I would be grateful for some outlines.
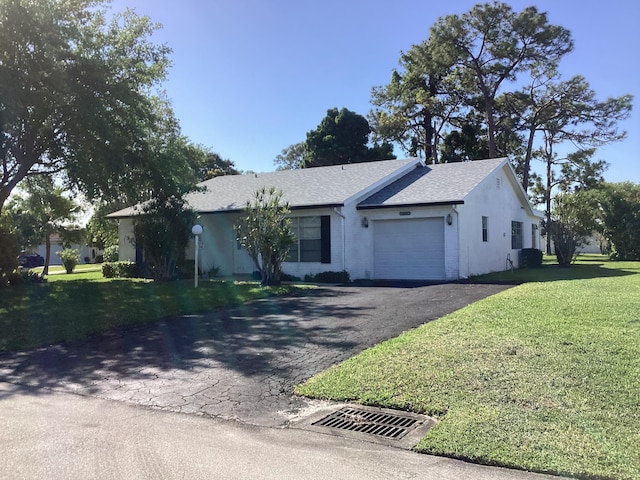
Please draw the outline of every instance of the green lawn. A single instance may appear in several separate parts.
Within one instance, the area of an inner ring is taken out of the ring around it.
[[[299,394],[310,396],[420,412],[435,416],[440,421],[416,446],[417,451],[463,459],[480,463],[589,478],[640,479],[640,262],[609,263],[599,256],[588,256],[572,268],[563,269],[547,264],[539,270],[525,270],[478,278],[483,281],[537,281],[520,285],[467,307],[370,349],[318,375],[296,389]]]
[[[91,271],[68,274],[49,275],[47,283],[12,287],[0,289],[0,350],[17,350],[85,337],[90,334],[123,325],[143,323],[173,315],[190,314],[264,297],[295,292],[299,287],[289,286],[263,288],[255,282],[240,282],[222,281],[200,282],[198,290],[193,287],[193,280],[157,283],[136,279],[104,279],[100,271]]]

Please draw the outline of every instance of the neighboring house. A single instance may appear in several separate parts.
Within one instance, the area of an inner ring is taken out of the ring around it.
[[[519,249],[540,247],[539,226],[541,215],[533,210],[508,160],[503,158],[460,163],[425,165],[421,159],[393,160],[254,174],[217,177],[201,183],[207,190],[187,195],[188,204],[199,213],[199,222],[204,228],[200,244],[203,271],[215,266],[221,275],[246,274],[256,270],[247,253],[236,240],[233,227],[238,221],[243,209],[259,188],[272,186],[283,191],[283,199],[289,202],[293,229],[297,238],[297,243],[283,269],[285,273],[300,277],[325,271],[348,271],[353,279],[393,279],[454,280],[518,266]],[[140,209],[131,207],[108,215],[119,220],[119,251],[121,260],[141,260],[144,252],[136,251],[133,226]],[[193,259],[194,247],[192,243],[186,253]]]
[[[101,256],[102,251],[86,245],[72,244],[70,248],[78,250],[81,259],[81,263],[96,263],[98,256]],[[55,233],[50,236],[51,248],[50,265],[62,265],[62,260],[56,253],[64,249],[63,242],[59,234]],[[37,247],[36,252],[44,258],[46,255],[46,246],[43,244]]]

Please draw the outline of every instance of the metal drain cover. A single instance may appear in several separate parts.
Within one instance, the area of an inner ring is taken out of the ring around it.
[[[417,426],[422,422],[416,418],[395,413],[389,413],[378,411],[374,411],[351,407],[345,407],[313,423],[311,425],[328,427],[379,436],[388,439],[399,439],[403,437],[411,430]]]

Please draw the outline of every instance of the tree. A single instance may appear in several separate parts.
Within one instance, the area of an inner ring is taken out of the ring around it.
[[[142,214],[136,220],[134,229],[136,245],[143,249],[145,257],[145,268],[155,281],[167,281],[176,277],[176,267],[184,261],[185,253],[191,233],[191,228],[195,221],[196,215],[191,209],[187,208],[182,197],[169,196],[171,197],[156,197],[144,206]]]
[[[274,163],[278,170],[290,170],[304,168],[306,155],[307,152],[305,142],[298,142],[300,143],[293,144],[282,150],[280,154],[275,158]]]
[[[619,260],[640,260],[640,185],[628,182],[605,184],[600,199],[600,217],[605,238],[611,242],[612,248],[612,258]]]
[[[374,139],[395,142],[409,155],[417,156],[422,152],[427,163],[438,163],[438,142],[442,134],[443,129],[463,100],[458,93],[460,89],[447,85],[447,69],[434,59],[430,42],[426,41],[414,46],[407,52],[400,55],[400,71],[394,69],[389,85],[372,88],[371,101],[374,107],[369,116],[374,132]]]
[[[394,158],[391,145],[387,144],[378,145],[371,148],[367,147],[371,129],[367,120],[362,116],[345,108],[340,109],[334,108],[328,110],[326,115],[316,129],[308,132],[305,143],[304,167],[312,167],[364,162],[376,160],[382,160]],[[383,155],[389,158],[380,158],[375,155]]]
[[[475,5],[469,12],[462,15],[450,15],[439,18],[430,31],[430,42],[433,58],[436,58],[460,77],[459,85],[474,84],[482,99],[488,138],[489,156],[495,157],[499,154],[496,138],[497,130],[495,104],[496,98],[503,84],[516,79],[518,73],[529,70],[543,62],[549,65],[556,65],[563,55],[571,51],[573,47],[570,32],[562,27],[548,24],[546,13],[541,13],[534,7],[529,7],[518,13],[513,12],[508,4],[495,2]]]
[[[94,208],[93,213],[86,226],[86,243],[101,250],[111,246],[118,245],[118,226],[116,220],[107,218],[108,214],[127,206],[121,203],[99,202]]]
[[[564,193],[555,197],[553,212],[550,222],[546,224],[548,235],[553,239],[556,256],[560,267],[569,267],[573,261],[577,248],[583,244],[593,231],[592,224],[594,205],[589,201],[590,197],[580,193]]]
[[[526,151],[522,165],[522,185],[526,192],[530,185],[530,161],[538,156],[548,166],[555,145],[568,142],[578,146],[580,150],[588,151],[590,147],[597,147],[623,139],[627,133],[618,131],[617,124],[630,116],[632,96],[626,95],[601,101],[597,100],[596,95],[584,77],[577,75],[566,81],[560,81],[555,69],[544,68],[535,70],[530,84],[519,91],[504,94],[500,100],[511,117],[516,119],[516,129],[526,132]],[[537,134],[542,134],[544,142],[544,148],[536,153],[533,146]]]
[[[276,285],[280,283],[280,278],[282,273],[281,266],[288,256],[290,248],[295,244],[295,237],[291,228],[291,221],[287,216],[290,212],[288,204],[282,201],[282,192],[272,188],[268,189],[264,188],[256,192],[253,201],[248,201],[239,223],[234,226],[239,243],[246,249],[261,277],[261,285]]]
[[[70,183],[82,189],[90,199],[105,196],[116,199],[125,188],[134,197],[149,168],[160,168],[158,156],[149,155],[148,140],[156,130],[159,110],[150,91],[166,76],[169,48],[151,43],[150,38],[156,27],[147,17],[141,17],[130,11],[114,15],[108,24],[103,7],[107,0],[78,0],[61,2],[56,0],[0,0],[0,212],[9,195],[18,184],[28,177],[62,173]]]
[[[24,238],[29,242],[29,246],[34,247],[45,242],[45,264],[42,274],[47,276],[51,253],[51,236],[55,233],[61,234],[69,223],[75,220],[80,208],[73,200],[64,195],[65,191],[62,187],[56,186],[48,176],[37,176],[29,179],[26,183],[25,194],[17,199],[13,208],[22,226]]]
[[[210,152],[206,154],[203,162],[197,167],[198,171],[198,176],[201,182],[218,176],[229,175],[237,175],[242,173],[235,168],[235,164],[231,160],[223,159],[219,154]]]

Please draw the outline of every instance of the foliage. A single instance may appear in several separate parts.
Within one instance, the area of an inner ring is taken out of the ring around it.
[[[410,50],[401,54],[400,63],[401,69],[393,71],[389,85],[372,88],[371,102],[375,108],[368,115],[374,131],[374,141],[390,141],[400,145],[404,152],[411,156],[418,156],[422,151],[427,163],[439,163],[438,146],[446,127],[459,107],[463,104],[464,96],[461,88],[452,86],[446,79],[447,71],[434,57],[431,43],[427,40],[417,45],[412,46]]]
[[[539,13],[535,6],[526,8],[521,12],[516,14],[508,4],[496,2],[476,5],[467,13],[460,15],[449,15],[439,18],[430,30],[430,39],[433,56],[451,69],[458,78],[458,84],[472,86],[482,100],[482,110],[485,117],[488,139],[489,157],[497,157],[496,127],[495,99],[502,85],[517,78],[517,74],[528,70],[543,62],[549,65],[556,65],[563,55],[571,51],[573,47],[570,32],[562,27],[549,24],[545,13]]]
[[[543,255],[542,251],[538,249],[530,248],[525,248],[520,251],[520,260],[519,264],[521,268],[537,268],[542,265]]]
[[[13,228],[10,227],[8,219],[0,217],[0,286],[7,283],[11,274],[18,267],[18,261],[17,261],[20,250],[15,233]]]
[[[349,283],[350,279],[350,274],[346,271],[326,271],[315,274],[309,274],[305,275],[304,280],[305,282],[320,283],[329,283],[344,284]]]
[[[253,201],[247,202],[243,215],[234,227],[238,240],[244,249],[246,249],[261,277],[261,285],[276,285],[280,283],[282,271],[282,264],[288,256],[290,247],[295,244],[295,237],[291,228],[291,221],[287,216],[290,212],[288,204],[282,201],[282,191],[278,191],[273,187],[269,189],[263,188],[255,193]]]
[[[578,478],[640,478],[640,447],[637,429],[640,418],[637,401],[640,396],[640,329],[637,311],[638,290],[640,286],[640,262],[607,262],[604,256],[591,256],[571,269],[550,268],[515,270],[522,277],[531,277],[533,282],[508,289],[374,347],[314,377],[296,389],[297,393],[318,398],[352,402],[436,415],[440,420],[415,447],[421,452],[465,459],[473,462],[555,474]],[[513,272],[502,272],[493,278],[507,278]]]
[[[55,252],[61,259],[65,268],[67,274],[72,273],[74,269],[80,262],[80,258],[79,251],[74,249],[66,248],[61,251]]]
[[[367,146],[371,129],[366,118],[345,108],[340,109],[334,108],[328,110],[326,115],[316,129],[308,132],[305,141],[304,167],[312,167],[353,163],[390,159],[396,158],[392,152],[392,147],[389,143],[376,144],[372,147]]]
[[[106,278],[140,278],[142,277],[139,266],[135,262],[125,261],[117,261],[113,262],[102,263],[102,275]]]
[[[583,244],[593,231],[593,214],[595,207],[593,200],[587,193],[578,192],[573,194],[564,193],[555,197],[551,222],[547,227],[547,231],[553,242],[558,264],[563,267],[570,266],[576,254],[576,249]]]
[[[117,262],[119,258],[119,246],[117,245],[110,245],[104,249],[103,258],[104,262]]]
[[[42,285],[26,285],[12,290],[10,295],[0,295],[0,351],[11,350],[21,350],[54,343],[81,339],[95,333],[108,331],[121,326],[160,321],[168,316],[192,315],[256,299],[288,294],[300,291],[300,286],[260,287],[257,283],[222,281],[203,282],[198,289],[193,289],[193,281],[152,282],[142,279],[104,279],[100,271],[87,273],[76,273],[72,275],[54,275],[48,277],[48,282]]]
[[[51,235],[56,234],[62,235],[73,228],[69,228],[69,223],[76,218],[81,208],[73,200],[66,195],[63,188],[54,184],[52,178],[45,176],[28,177],[24,184],[24,194],[12,199],[10,211],[13,215],[21,230],[23,239],[28,242],[26,247],[33,248],[43,243],[45,244],[45,268],[42,274],[47,275],[50,262],[51,248]]]
[[[166,281],[176,278],[176,265],[184,259],[185,253],[191,234],[191,228],[195,221],[195,213],[190,209],[186,207],[185,202],[182,198],[174,197],[165,198],[159,197],[147,203],[142,214],[135,220],[135,236],[136,246],[143,249],[145,257],[145,267],[153,279],[157,281]]]
[[[218,176],[231,175],[237,175],[241,173],[240,171],[236,169],[234,162],[230,160],[222,158],[218,153],[206,153],[202,163],[197,166],[199,180],[202,181],[210,179]]]
[[[293,144],[282,150],[280,154],[273,160],[277,170],[290,170],[304,168],[305,166],[305,158],[307,151],[305,142],[298,142],[300,143]]]
[[[30,269],[25,270],[23,269],[17,269],[8,275],[6,284],[12,286],[16,286],[32,284],[39,284],[47,282],[47,280],[45,276]],[[0,283],[0,287],[2,287],[4,283]]]
[[[106,202],[102,201],[97,203],[94,207],[93,213],[86,226],[86,243],[99,249],[105,249],[109,247],[118,245],[118,228],[117,221],[106,217],[108,214],[127,206],[120,202]]]
[[[612,258],[619,260],[640,260],[640,185],[629,182],[606,184],[603,189],[600,204],[600,215],[605,237],[612,243]]]
[[[54,0],[28,1],[0,0],[0,104],[2,113],[0,124],[2,170],[0,174],[0,211],[14,187],[28,176],[47,175],[63,172],[70,183],[84,189],[89,199],[105,195],[114,197],[125,189],[134,195],[146,181],[145,175],[150,166],[160,167],[148,144],[149,135],[157,129],[159,111],[150,92],[164,78],[169,61],[169,49],[163,45],[155,45],[149,41],[156,27],[147,17],[138,16],[131,10],[121,13],[107,14],[103,7],[109,3],[101,0],[81,0],[66,2]]]

